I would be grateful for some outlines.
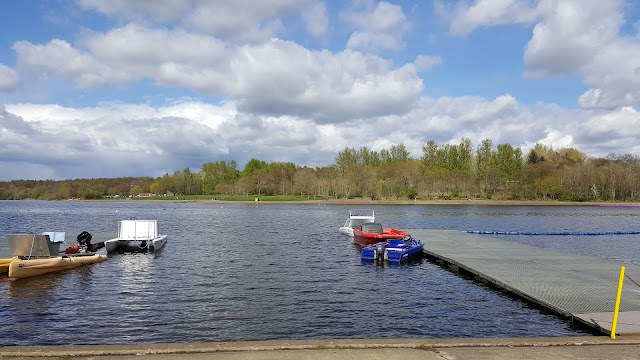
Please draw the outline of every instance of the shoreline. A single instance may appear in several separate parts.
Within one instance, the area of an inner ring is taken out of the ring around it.
[[[194,203],[229,204],[254,204],[258,205],[279,204],[287,204],[304,205],[308,204],[317,205],[352,205],[356,206],[375,205],[433,205],[446,206],[450,205],[461,206],[592,206],[615,207],[640,207],[640,203],[612,202],[575,202],[551,200],[384,200],[350,199],[304,200],[277,200],[255,201],[248,201],[196,199],[137,199],[133,200],[128,198],[120,200],[108,199],[86,200],[60,200],[64,201],[91,202],[135,202]]]

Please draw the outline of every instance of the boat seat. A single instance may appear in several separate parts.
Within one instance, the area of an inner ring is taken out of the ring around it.
[[[377,223],[373,222],[375,223],[366,223],[361,226],[362,232],[373,233],[379,234],[383,234],[383,229],[381,223]]]

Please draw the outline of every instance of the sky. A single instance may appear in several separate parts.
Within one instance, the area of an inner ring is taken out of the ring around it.
[[[312,167],[334,165],[337,154],[346,148],[380,150],[403,144],[414,158],[422,157],[422,146],[431,139],[440,144],[459,144],[462,138],[470,138],[474,147],[488,137],[495,145],[507,143],[526,152],[538,143],[558,149],[572,147],[591,157],[640,153],[640,2],[631,0],[420,0],[408,1],[338,0],[35,0],[0,2],[0,181],[19,179],[67,179],[135,176],[158,176],[187,168],[196,171],[206,162],[235,160],[241,170],[250,158]]]

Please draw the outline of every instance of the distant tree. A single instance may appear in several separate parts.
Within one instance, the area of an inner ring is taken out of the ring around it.
[[[358,164],[358,152],[354,149],[346,147],[343,151],[339,152],[336,158],[336,165],[341,174],[345,174],[352,168]]]
[[[492,148],[493,148],[493,144],[492,140],[487,138],[481,141],[476,150],[476,176],[480,179],[486,181],[487,177],[490,172],[493,162],[493,158],[494,156]]]
[[[243,171],[243,175],[246,176],[250,176],[255,172],[259,170],[265,170],[268,168],[268,164],[264,161],[259,160],[254,158],[253,158],[247,162]]]
[[[496,166],[503,176],[512,181],[519,173],[522,168],[523,164],[522,156],[522,152],[520,148],[514,148],[509,144],[500,144],[497,148],[497,152],[495,158],[496,162]]]
[[[236,169],[237,165],[235,161],[231,160],[232,161],[221,161],[204,163],[200,171],[200,176],[202,180],[202,194],[214,194],[218,192],[217,187],[222,183],[230,183],[239,177],[239,171]]]
[[[143,189],[139,186],[137,185],[133,185],[130,190],[129,195],[134,196],[136,196],[142,193],[143,193]]]
[[[540,159],[535,149],[531,149],[528,154],[527,157],[527,164],[533,165],[539,162],[540,160]]]

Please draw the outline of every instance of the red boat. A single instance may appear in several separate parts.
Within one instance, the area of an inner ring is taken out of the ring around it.
[[[359,245],[364,247],[364,246],[392,239],[402,239],[409,235],[409,232],[393,228],[383,228],[381,224],[377,223],[368,223],[362,224],[361,228],[354,228],[354,242]]]

